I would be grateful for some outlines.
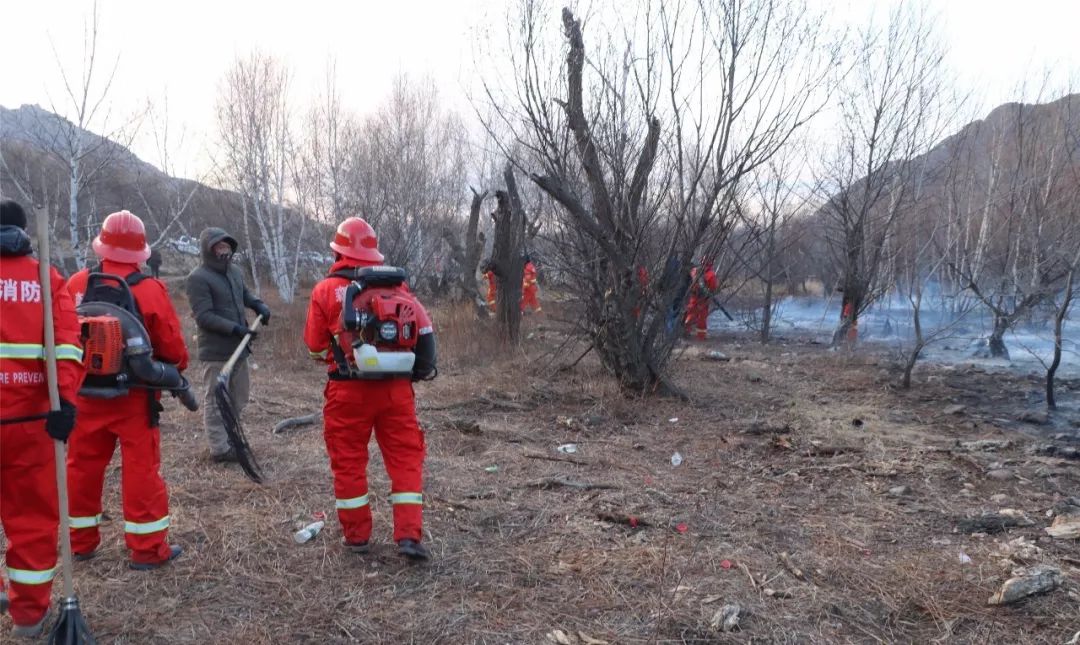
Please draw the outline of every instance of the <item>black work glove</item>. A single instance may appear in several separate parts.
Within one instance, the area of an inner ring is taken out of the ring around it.
[[[47,434],[57,441],[67,442],[68,439],[75,425],[76,409],[73,404],[61,398],[60,403],[60,409],[48,412],[45,425]]]
[[[245,325],[235,324],[233,328],[233,335],[240,338],[244,337],[246,335],[251,334],[253,340],[257,337],[257,333]]]
[[[271,317],[271,312],[269,308],[265,303],[259,302],[253,309],[259,314],[262,319],[262,324],[267,326]]]

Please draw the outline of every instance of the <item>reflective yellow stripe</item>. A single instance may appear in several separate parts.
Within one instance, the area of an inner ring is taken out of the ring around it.
[[[72,529],[79,529],[92,528],[98,526],[101,522],[103,515],[99,514],[95,516],[73,517],[69,517],[69,524]]]
[[[324,350],[320,352],[315,352],[309,351],[309,356],[314,359],[325,359],[327,355],[328,351]]]
[[[422,493],[392,493],[390,496],[390,500],[392,504],[423,504]]]
[[[56,356],[57,360],[72,360],[80,362],[83,360],[83,350],[79,347],[75,345],[58,345],[56,349]]]
[[[337,509],[356,509],[368,505],[369,501],[368,493],[360,496],[348,499],[337,499],[335,504]]]
[[[153,533],[167,529],[170,525],[169,516],[156,521],[144,523],[138,523],[125,520],[125,532],[133,534],[143,535]]]
[[[40,344],[0,343],[0,358],[39,360],[44,360],[45,356],[44,346]],[[61,360],[72,360],[81,362],[83,357],[83,350],[76,345],[58,345],[56,349],[56,359]]]
[[[54,578],[56,571],[56,567],[45,570],[25,570],[8,567],[7,571],[9,580],[14,583],[33,585],[48,583]]]
[[[40,360],[44,359],[44,345],[36,344],[6,343],[0,343],[0,358],[23,359],[36,359]]]

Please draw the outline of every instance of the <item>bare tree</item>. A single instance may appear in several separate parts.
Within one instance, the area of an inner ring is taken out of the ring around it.
[[[217,105],[218,129],[224,155],[222,169],[228,184],[242,196],[247,241],[252,254],[252,267],[259,265],[247,222],[255,222],[261,252],[265,257],[271,280],[283,301],[292,302],[296,285],[297,259],[306,218],[288,208],[286,200],[293,186],[294,177],[291,162],[295,153],[289,99],[290,76],[284,66],[272,57],[257,52],[236,61],[225,77]]]
[[[445,226],[461,217],[465,209],[467,135],[458,115],[444,110],[433,82],[429,80],[415,81],[404,75],[396,79],[390,95],[380,109],[360,124],[343,172],[344,207],[368,220],[379,234],[380,248],[390,263],[407,268],[414,277],[424,275],[442,259]]]
[[[943,47],[930,19],[920,8],[900,4],[891,13],[884,30],[871,24],[857,35],[853,65],[840,84],[838,135],[826,157],[819,184],[826,202],[821,211],[826,223],[828,244],[840,273],[845,315],[834,336],[834,344],[848,337],[860,314],[891,287],[889,283],[890,241],[897,219],[909,210],[913,191],[931,169],[926,161],[914,162],[938,140],[949,115],[943,75]]]
[[[96,223],[91,220],[94,208],[88,215],[80,210],[80,199],[103,170],[120,161],[138,130],[141,114],[126,116],[118,122],[114,119],[108,99],[119,63],[118,55],[110,69],[103,69],[99,58],[99,16],[96,1],[84,28],[83,56],[78,77],[69,74],[54,47],[53,52],[63,88],[62,99],[50,99],[49,107],[52,113],[34,109],[32,135],[36,145],[62,164],[67,174],[67,222],[70,255],[66,258],[79,268],[85,267],[89,248],[85,243]],[[62,254],[64,249],[60,247],[56,250]]]
[[[201,177],[193,181],[179,178],[174,163],[174,152],[184,145],[185,134],[182,130],[178,138],[174,135],[169,115],[168,98],[166,93],[159,106],[151,105],[148,110],[148,117],[157,155],[157,167],[161,172],[153,172],[146,168],[139,168],[136,180],[136,190],[142,204],[140,214],[154,233],[150,246],[156,248],[163,244],[174,226],[184,233],[188,233],[186,222],[189,208],[202,187]]]
[[[1074,237],[1079,224],[1072,211],[1080,188],[1077,176],[1080,157],[1074,135],[1080,113],[1080,98],[1072,95],[1044,105],[1019,103],[1004,106],[987,120],[994,132],[988,139],[990,166],[974,165],[968,172],[990,175],[985,192],[981,197],[983,206],[973,244],[968,247],[963,262],[954,262],[949,265],[961,288],[965,289],[989,310],[994,323],[986,345],[990,356],[1008,358],[1009,353],[1004,341],[1005,333],[1058,293],[1071,270],[1068,255],[1059,253],[1063,241]]]
[[[800,167],[793,148],[777,155],[754,175],[752,193],[757,209],[740,209],[742,231],[740,236],[746,241],[736,254],[748,272],[748,277],[760,284],[763,296],[759,331],[762,345],[769,343],[777,301],[774,292],[777,282],[792,270],[787,258],[799,238],[789,233],[789,226],[795,217],[804,211],[813,192],[802,187],[799,180]]]
[[[678,334],[672,321],[680,319],[687,293],[680,287],[693,257],[718,255],[736,219],[737,201],[744,178],[775,155],[822,105],[830,52],[823,47],[821,23],[799,2],[738,2],[731,0],[635,6],[622,30],[596,31],[597,45],[587,51],[583,25],[568,8],[562,10],[562,28],[567,48],[564,67],[549,56],[544,3],[524,0],[509,24],[513,86],[506,92],[488,82],[485,96],[496,109],[495,123],[487,123],[490,134],[508,130],[511,143],[502,143],[507,153],[560,208],[549,235],[580,312],[580,332],[589,339],[603,362],[624,386],[632,390],[678,392],[663,374]],[[643,290],[635,277],[640,267],[657,277],[660,266],[673,267]]]

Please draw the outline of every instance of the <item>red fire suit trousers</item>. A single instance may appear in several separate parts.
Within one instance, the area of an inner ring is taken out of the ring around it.
[[[13,622],[18,625],[33,625],[40,621],[49,606],[53,578],[56,572],[59,517],[53,442],[44,430],[44,420],[0,425],[0,516],[7,542],[6,559],[10,612]]]
[[[696,336],[698,340],[705,340],[707,336],[707,322],[709,310],[709,302],[703,299],[699,299],[692,296],[689,302],[685,322],[687,335],[696,331]]]
[[[412,384],[407,378],[383,380],[329,380],[324,391],[324,435],[333,475],[337,514],[346,540],[354,543],[370,540],[372,525],[367,476],[368,447],[373,430],[391,483],[390,501],[393,506],[394,541],[422,539],[422,472],[426,449],[424,435],[417,421]]]
[[[148,392],[135,390],[124,398],[107,400],[79,397],[76,427],[69,441],[68,464],[69,501],[72,549],[76,554],[93,552],[101,542],[99,527],[102,511],[102,494],[105,475],[118,441],[121,449],[121,479],[125,540],[133,561],[139,563],[158,563],[169,559],[170,551],[167,539],[169,516],[166,485],[160,473],[160,431],[150,426]]]

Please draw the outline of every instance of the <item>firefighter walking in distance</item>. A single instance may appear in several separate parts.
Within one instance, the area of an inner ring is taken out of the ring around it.
[[[351,217],[339,224],[331,247],[336,257],[328,276],[313,288],[303,337],[313,357],[328,364],[328,380],[324,392],[324,436],[333,474],[336,505],[345,547],[355,553],[367,553],[373,527],[367,478],[368,446],[373,430],[391,483],[390,501],[393,508],[393,537],[401,554],[413,560],[426,561],[431,556],[422,542],[422,473],[426,442],[416,416],[412,382],[435,377],[435,342],[431,320],[422,306],[408,288],[403,269],[383,266],[374,229],[361,218]]]
[[[487,290],[486,293],[486,305],[491,313],[495,312],[497,300],[497,278],[494,269],[494,265],[490,261],[484,265],[483,273],[486,281]]]
[[[696,330],[696,339],[704,341],[707,337],[707,323],[710,302],[713,295],[719,288],[719,282],[714,270],[712,262],[703,261],[702,271],[697,267],[693,267],[690,273],[691,282],[690,295],[685,321],[686,333],[690,334],[692,330]]]
[[[86,560],[93,557],[101,540],[99,527],[102,517],[102,491],[106,472],[118,442],[121,454],[121,484],[125,541],[130,553],[130,568],[138,570],[156,569],[180,555],[182,547],[168,543],[169,515],[167,489],[161,473],[159,418],[161,390],[128,385],[156,385],[144,382],[153,375],[168,373],[174,379],[184,380],[178,374],[187,367],[189,357],[178,319],[164,283],[140,273],[139,265],[150,256],[142,220],[126,210],[108,215],[91,247],[102,262],[94,269],[85,269],[72,276],[68,286],[81,313],[90,303],[107,302],[133,313],[142,343],[148,343],[152,350],[137,367],[125,362],[122,374],[88,375],[78,398],[78,422],[72,436],[68,459],[71,541],[76,560]]]
[[[0,575],[0,605],[12,614],[13,636],[39,637],[46,623],[54,574],[56,570],[59,517],[53,439],[67,441],[75,422],[75,396],[83,377],[82,352],[79,343],[79,325],[72,299],[64,287],[64,280],[54,268],[50,270],[53,316],[61,410],[50,412],[46,377],[43,303],[38,262],[32,254],[25,210],[15,201],[5,199],[0,204],[0,384],[0,515],[6,539],[6,585]]]
[[[520,308],[523,314],[529,310],[539,314],[542,310],[538,297],[538,287],[537,282],[538,274],[537,270],[530,257],[526,254],[523,274],[522,295],[520,304]]]

